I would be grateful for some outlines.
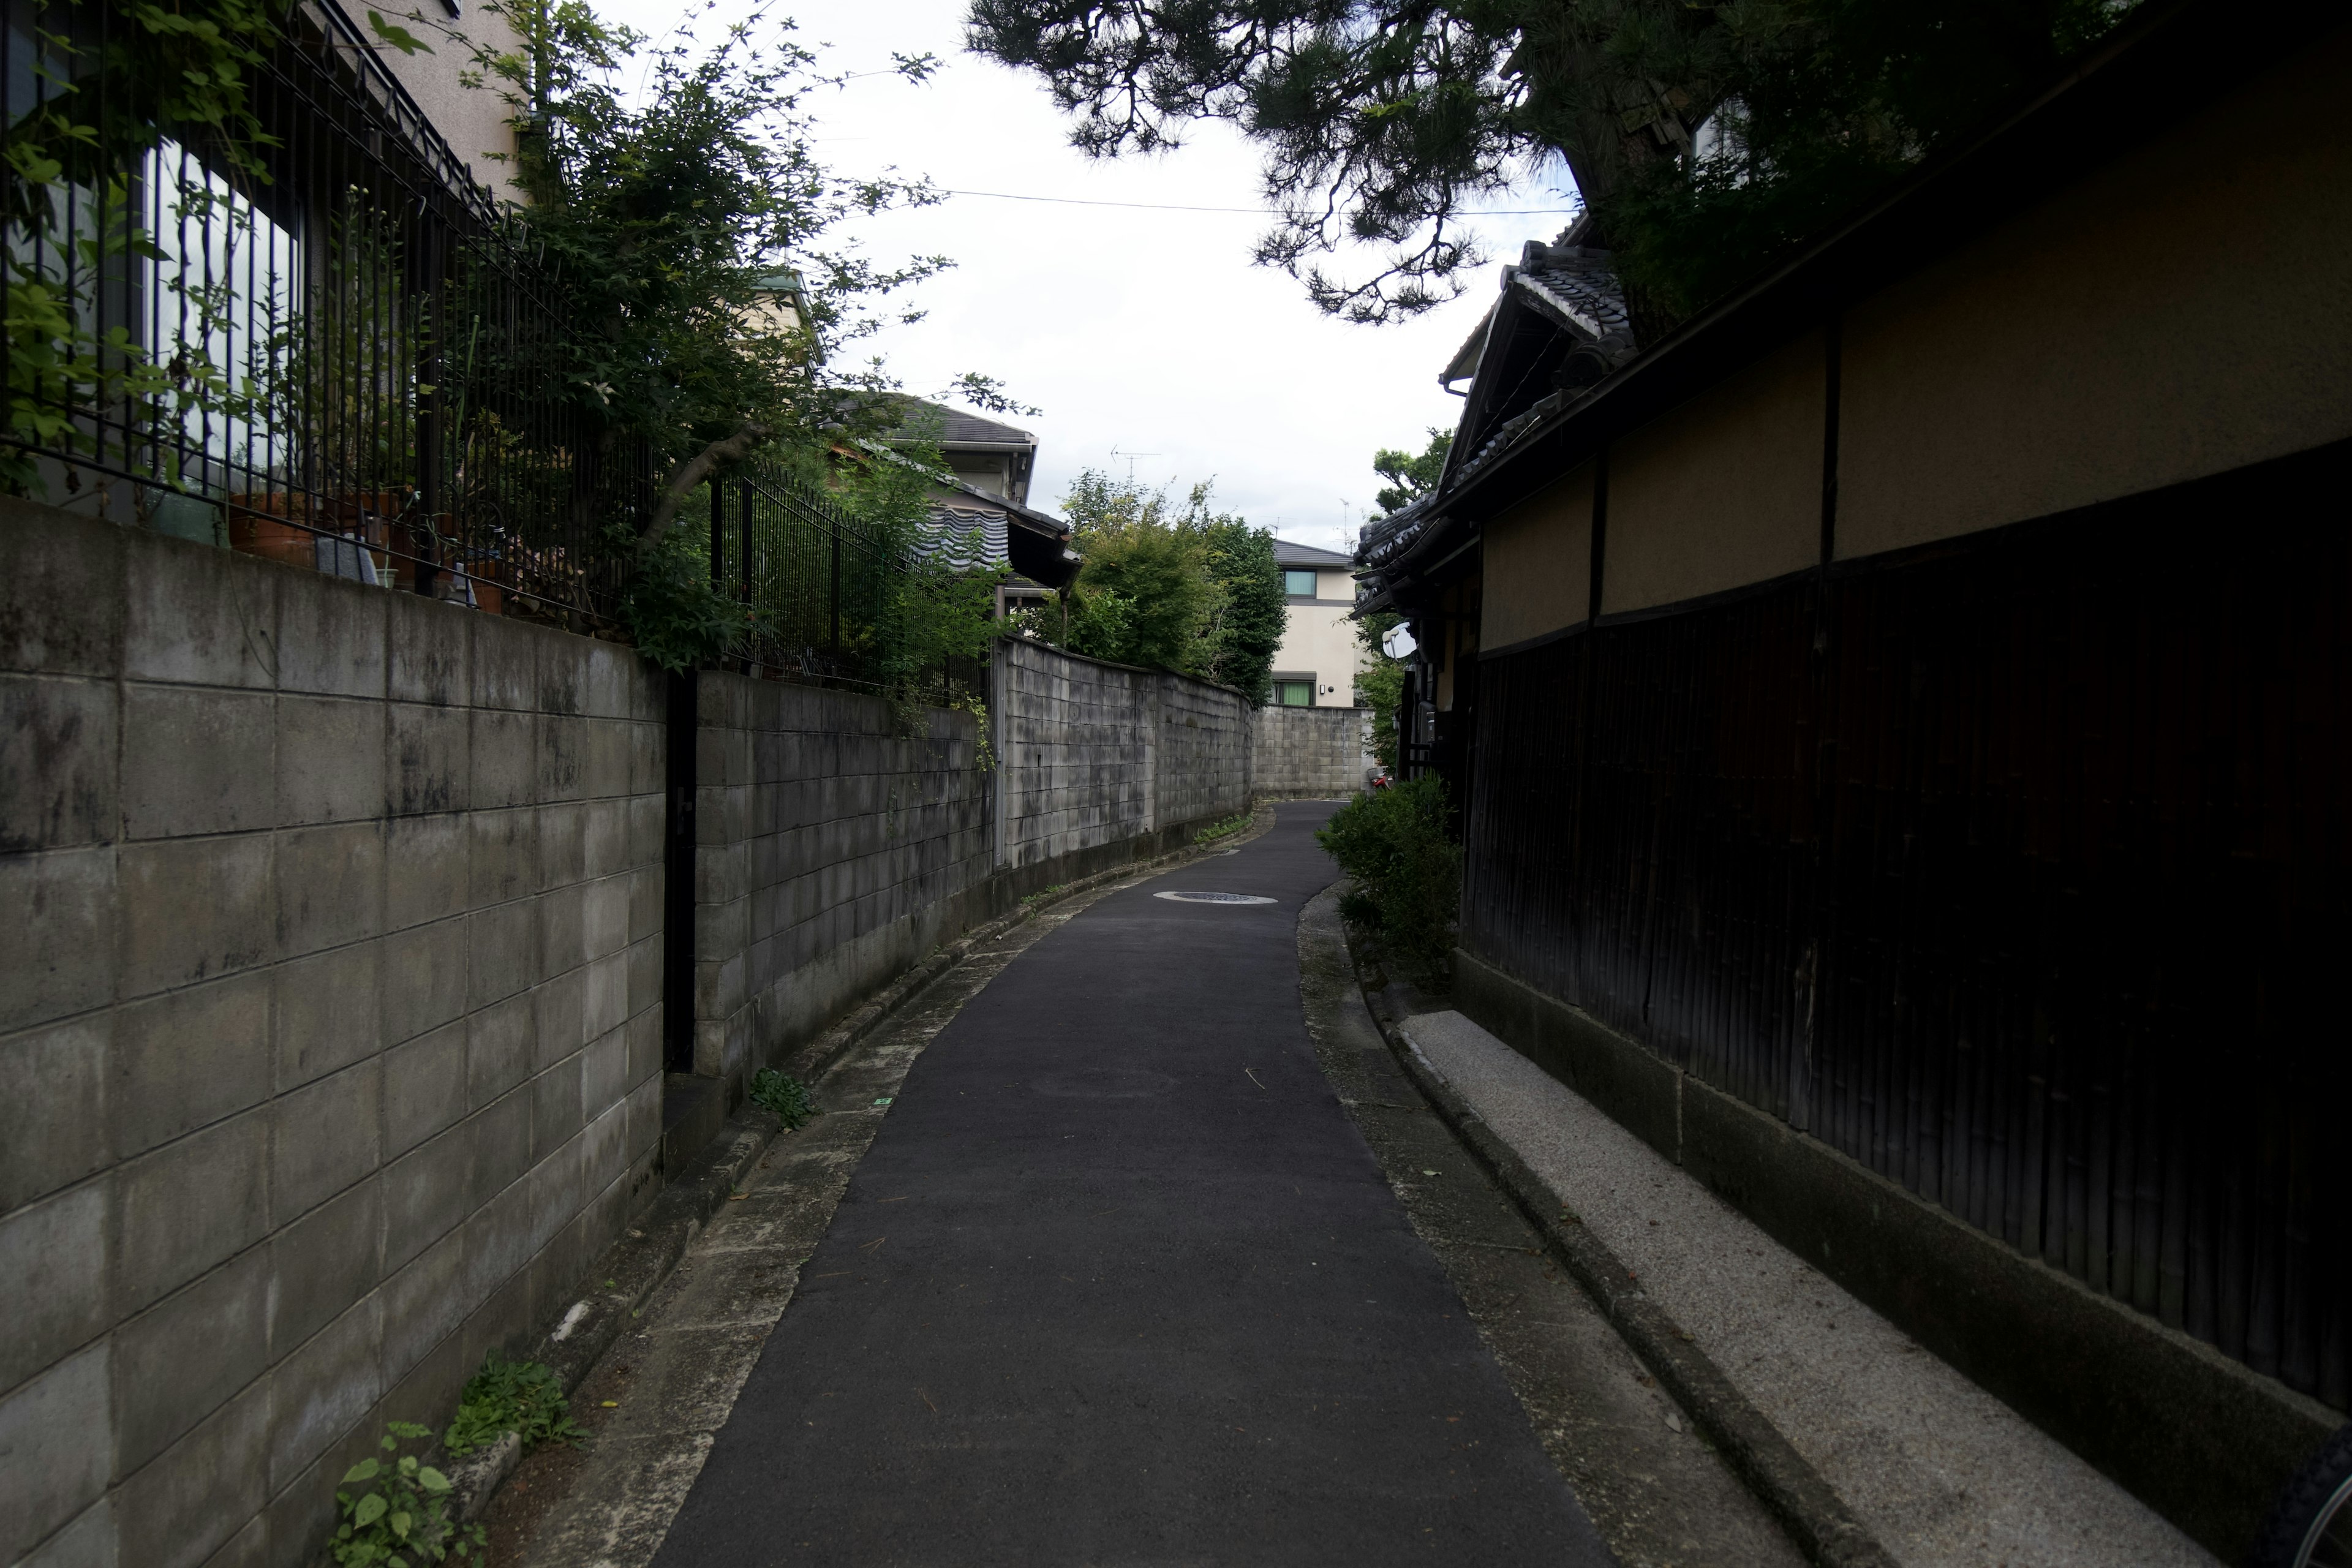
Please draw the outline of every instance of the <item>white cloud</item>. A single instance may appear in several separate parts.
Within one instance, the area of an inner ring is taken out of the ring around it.
[[[1434,378],[1493,298],[1495,269],[1486,268],[1469,295],[1399,328],[1356,327],[1321,316],[1288,276],[1250,264],[1251,243],[1267,221],[1253,215],[1136,210],[960,196],[940,206],[860,221],[854,232],[877,261],[941,252],[959,265],[919,291],[928,318],[872,341],[909,390],[929,395],[967,370],[993,375],[1040,415],[1022,420],[1042,442],[1033,500],[1051,506],[1080,468],[1098,467],[1147,480],[1183,486],[1213,476],[1220,503],[1298,542],[1346,549],[1379,484],[1369,460],[1378,446],[1421,446],[1430,426],[1452,426],[1461,405]],[[793,10],[803,43],[821,45],[830,71],[884,71],[893,52],[937,54],[945,68],[925,86],[873,75],[820,95],[822,153],[839,172],[927,174],[945,188],[1175,205],[1251,207],[1260,201],[1257,155],[1226,126],[1201,126],[1180,152],[1147,160],[1090,161],[1067,145],[1068,126],[1037,79],[963,52],[963,0],[807,0]],[[1486,218],[1480,229],[1496,261],[1515,258],[1521,240],[1556,233],[1564,218]],[[676,10],[635,0],[600,5],[600,11],[649,33],[674,26]],[[1507,205],[1564,208],[1556,192],[1530,187]]]

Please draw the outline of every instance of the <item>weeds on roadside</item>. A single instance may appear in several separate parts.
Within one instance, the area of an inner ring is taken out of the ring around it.
[[[1244,812],[1213,824],[1197,832],[1193,840],[1194,845],[1205,845],[1234,835],[1248,826],[1252,819],[1251,813]]]
[[[446,1516],[450,1482],[440,1471],[398,1451],[402,1442],[430,1438],[430,1428],[411,1423],[390,1423],[379,1444],[384,1457],[366,1458],[348,1470],[336,1495],[341,1520],[330,1546],[337,1568],[407,1568],[469,1557],[479,1563],[488,1540],[481,1524],[459,1526]]]
[[[772,1068],[761,1069],[754,1075],[748,1094],[753,1103],[777,1115],[787,1131],[796,1130],[819,1114],[807,1087],[798,1079]]]
[[[1448,835],[1450,809],[1444,780],[1428,775],[1353,796],[1316,835],[1357,885],[1339,903],[1342,917],[1378,934],[1385,947],[1416,980],[1433,991],[1443,988],[1448,974],[1460,894],[1461,851]]]
[[[555,1372],[540,1363],[506,1361],[493,1351],[463,1391],[457,1414],[442,1438],[445,1451],[456,1458],[493,1444],[508,1430],[518,1433],[526,1450],[552,1440],[578,1444],[586,1436],[569,1419],[567,1400]]]
[[[1024,907],[1033,908],[1061,896],[1066,889],[1066,885],[1055,884],[1026,896],[1021,901]]]

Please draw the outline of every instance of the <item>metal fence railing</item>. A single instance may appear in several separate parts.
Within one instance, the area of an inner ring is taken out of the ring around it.
[[[960,592],[957,567],[925,556],[913,531],[919,524],[899,525],[862,514],[768,459],[754,458],[712,482],[709,489],[710,577],[715,589],[751,610],[751,632],[742,655],[746,663],[801,679],[898,689],[949,700],[984,690],[984,659],[942,647],[936,650],[941,617],[957,613],[944,599]]]
[[[542,618],[610,619],[628,562],[601,531],[643,515],[653,489],[643,448],[614,439],[563,393],[554,287],[423,114],[332,5],[292,7],[263,68],[246,73],[261,136],[239,149],[199,125],[176,125],[131,60],[155,47],[137,18],[108,1],[12,0],[0,47],[10,184],[5,249],[7,422],[0,430],[0,485],[23,493],[343,575]]]

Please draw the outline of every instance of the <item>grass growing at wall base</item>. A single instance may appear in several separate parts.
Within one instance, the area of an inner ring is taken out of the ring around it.
[[[1205,845],[1234,835],[1248,826],[1252,819],[1251,813],[1244,812],[1204,827],[1196,834],[1193,841],[1195,845]]]
[[[778,1116],[787,1131],[797,1130],[819,1113],[807,1087],[799,1080],[774,1068],[761,1068],[753,1078],[747,1095],[752,1102]]]
[[[410,1423],[391,1423],[380,1441],[383,1457],[364,1459],[346,1472],[337,1496],[341,1520],[330,1547],[337,1568],[403,1568],[468,1557],[479,1562],[488,1537],[480,1523],[460,1527],[446,1516],[451,1484],[444,1474],[411,1455],[398,1454],[402,1442],[430,1437],[430,1428]]]
[[[568,1416],[568,1401],[554,1371],[539,1363],[505,1361],[494,1351],[464,1389],[457,1415],[444,1436],[444,1448],[450,1456],[461,1456],[496,1442],[508,1430],[518,1433],[526,1449],[551,1441],[577,1444],[585,1437]]]

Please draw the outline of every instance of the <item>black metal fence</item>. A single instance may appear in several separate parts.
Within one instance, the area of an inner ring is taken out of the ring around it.
[[[642,516],[652,497],[646,453],[601,427],[565,386],[552,286],[432,126],[334,7],[292,7],[265,68],[248,75],[262,138],[242,153],[201,125],[176,126],[133,62],[156,44],[114,5],[12,0],[0,59],[7,96],[6,427],[0,430],[0,483],[20,492],[278,559],[492,608],[590,622],[611,617],[628,558],[601,531]]]
[[[712,586],[749,609],[751,626],[742,662],[779,675],[954,700],[984,689],[984,660],[958,644],[951,622],[986,602],[971,574],[917,549],[918,521],[898,522],[863,514],[769,458],[755,458],[712,482],[707,493]]]
[[[2352,451],[2341,448],[2243,474],[1674,616],[1609,626],[1479,665],[1477,758],[1469,817],[1463,945],[2049,1264],[2341,1409],[2352,1394],[2352,1179],[2334,1141],[2352,1084],[2336,984],[2351,937],[2352,544],[2341,519]]]

